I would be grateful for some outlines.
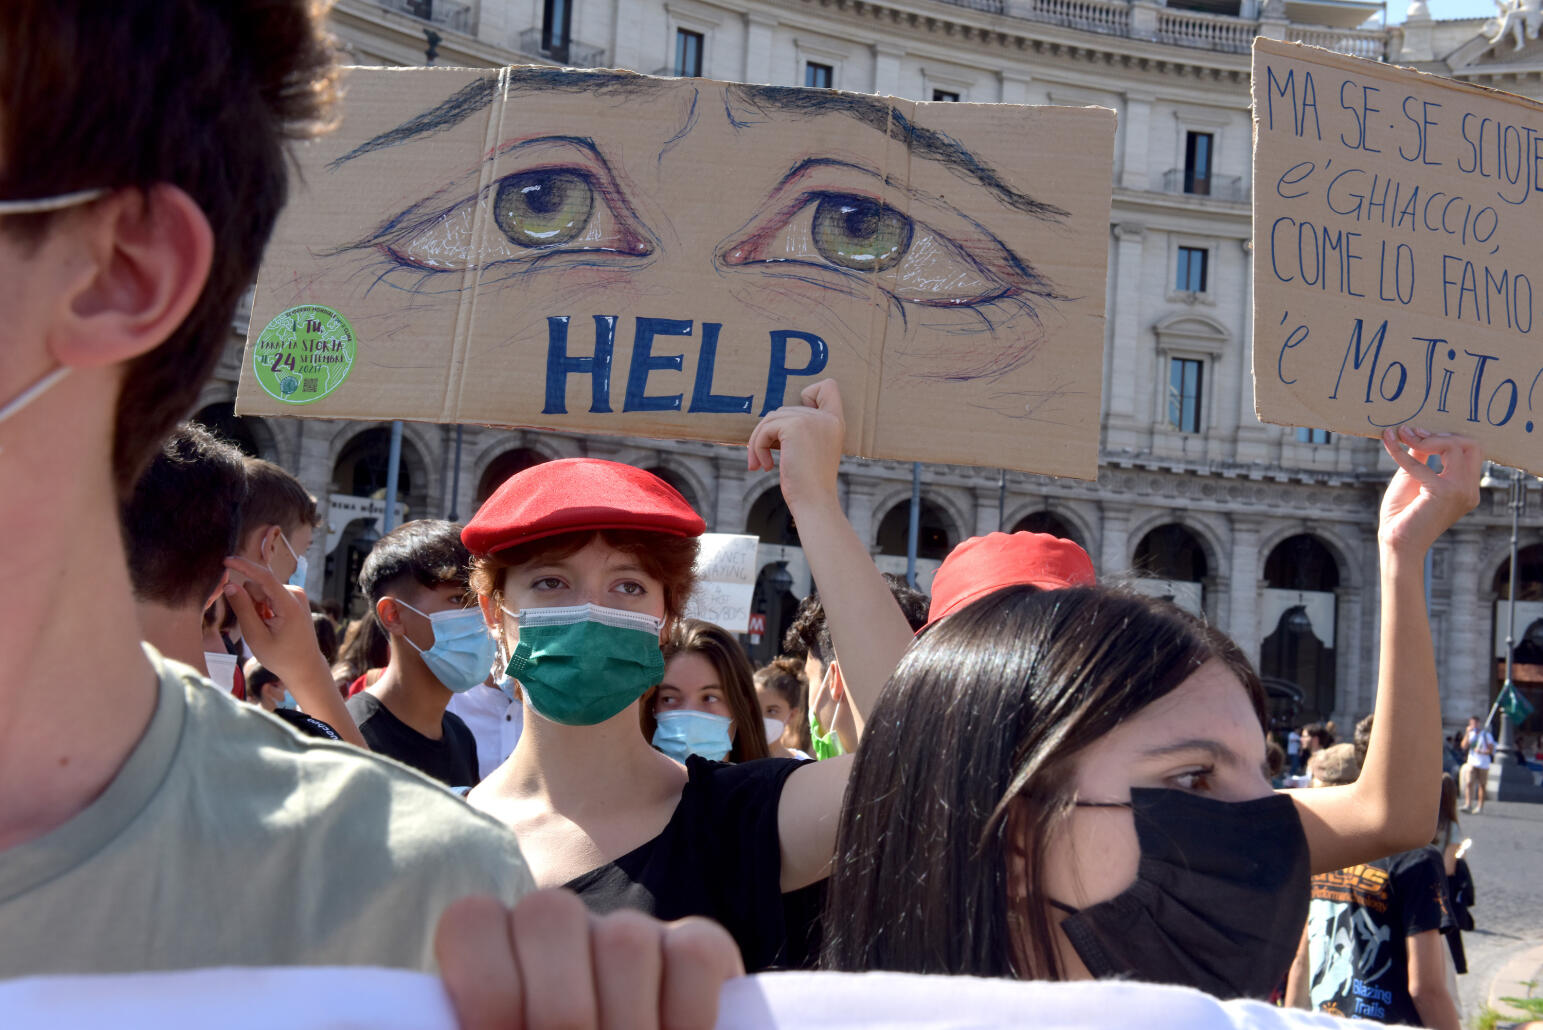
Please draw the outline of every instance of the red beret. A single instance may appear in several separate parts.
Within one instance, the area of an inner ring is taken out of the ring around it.
[[[589,458],[574,458],[546,462],[521,471],[507,480],[486,500],[462,531],[462,542],[474,555],[486,555],[512,546],[567,532],[606,530],[640,530],[687,537],[697,537],[705,531],[705,522],[675,489],[655,475],[629,465]]]
[[[931,624],[990,593],[1012,586],[1031,585],[1048,590],[1095,583],[1095,574],[1091,560],[1085,551],[1074,542],[1047,534],[1024,532],[1009,534],[995,532],[985,536],[968,539],[959,545],[948,555],[934,576],[927,625]]]

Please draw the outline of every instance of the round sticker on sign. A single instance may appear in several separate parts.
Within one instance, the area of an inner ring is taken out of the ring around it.
[[[323,398],[339,387],[349,374],[356,355],[356,343],[351,325],[339,312],[322,305],[302,305],[285,310],[271,321],[257,338],[252,350],[254,371],[258,384],[274,398],[289,404],[306,404]]]

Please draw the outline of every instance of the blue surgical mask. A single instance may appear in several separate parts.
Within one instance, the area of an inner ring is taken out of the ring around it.
[[[290,692],[286,688],[282,702],[277,707],[298,710],[299,706]]]
[[[304,589],[306,585],[308,569],[308,556],[296,554],[286,535],[281,532],[280,538],[286,548],[291,554],[296,564],[295,570],[288,579],[288,585]]]
[[[712,761],[722,761],[733,747],[730,732],[732,720],[727,717],[691,710],[671,710],[661,712],[656,716],[657,726],[652,740],[653,746],[677,761],[684,763],[689,755],[695,754]]]
[[[397,604],[429,619],[434,635],[434,644],[426,651],[404,635],[404,639],[419,652],[428,668],[445,687],[456,693],[463,693],[486,680],[496,653],[497,645],[484,623],[480,610],[475,608],[426,613],[397,598]]]

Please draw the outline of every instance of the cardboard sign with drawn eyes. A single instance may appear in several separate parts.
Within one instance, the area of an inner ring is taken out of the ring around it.
[[[1103,109],[924,103],[829,91],[647,77],[624,72],[523,68],[495,70],[352,69],[341,129],[301,149],[301,172],[260,274],[238,400],[241,413],[454,422],[743,443],[761,413],[799,401],[801,389],[826,376],[841,382],[851,453],[873,457],[998,466],[1084,478],[1096,476],[1114,112]]]

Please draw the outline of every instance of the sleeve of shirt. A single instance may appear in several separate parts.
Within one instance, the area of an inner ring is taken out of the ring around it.
[[[1442,856],[1433,846],[1405,854],[1392,870],[1395,892],[1402,913],[1403,933],[1406,937],[1431,930],[1446,931],[1456,927],[1452,916]]]
[[[781,885],[778,809],[785,780],[803,763],[790,759],[763,759],[735,765],[711,763],[694,756],[687,763],[692,786],[702,789],[706,817],[711,823],[721,851],[713,866],[722,878],[715,886],[721,895],[726,926],[739,942],[747,970],[765,969],[777,962],[788,934]]]

